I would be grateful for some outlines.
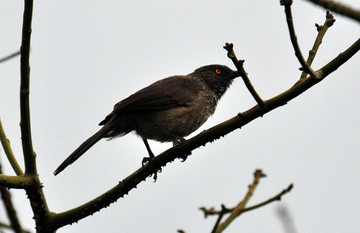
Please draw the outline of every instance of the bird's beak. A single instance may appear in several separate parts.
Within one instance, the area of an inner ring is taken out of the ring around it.
[[[240,76],[240,72],[236,71],[232,71],[234,72],[232,73],[230,78],[233,79],[234,79]]]

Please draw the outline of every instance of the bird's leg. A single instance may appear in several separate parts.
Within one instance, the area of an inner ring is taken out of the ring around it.
[[[151,151],[150,147],[146,138],[142,138],[148,152],[149,156],[150,157],[144,157],[142,161],[142,165],[143,167],[146,163],[151,162],[151,160],[155,158],[155,157],[152,151]],[[159,171],[160,173],[162,169],[160,167],[154,174],[153,172],[154,183],[157,179],[157,174]]]
[[[187,140],[184,138],[178,138],[177,140],[176,138],[173,142],[173,146],[176,146],[181,143]],[[181,162],[184,162],[187,158],[190,154],[191,156],[191,152],[190,152],[186,154],[184,154],[181,158]]]
[[[142,161],[142,163],[143,165],[150,161],[155,157],[152,151],[146,138],[142,138],[148,152],[149,156],[150,157],[144,157]]]

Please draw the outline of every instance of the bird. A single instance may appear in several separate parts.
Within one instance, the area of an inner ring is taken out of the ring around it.
[[[114,105],[113,111],[104,118],[99,124],[102,128],[84,142],[60,164],[58,168],[54,171],[54,175],[58,174],[78,159],[97,142],[103,138],[111,139],[123,136],[133,131],[142,138],[150,159],[155,157],[149,146],[148,139],[163,142],[171,142],[175,145],[185,140],[184,138],[196,130],[207,121],[207,120],[215,111],[218,102],[232,83],[235,78],[240,76],[239,72],[231,70],[228,66],[214,64],[200,67],[191,73],[186,75],[177,75],[168,77],[160,80],[138,91]]]

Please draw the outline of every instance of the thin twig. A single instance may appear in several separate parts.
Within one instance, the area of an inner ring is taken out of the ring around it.
[[[33,149],[31,134],[30,113],[29,95],[30,89],[29,90],[30,78],[30,61],[29,63],[30,53],[31,27],[33,7],[33,0],[25,0],[25,6],[23,18],[22,41],[21,47],[20,68],[21,73],[20,92],[20,114],[21,120],[20,124],[21,128],[21,135],[24,158],[25,166],[25,173],[28,174],[35,175],[36,173],[35,153]]]
[[[216,231],[218,228],[219,224],[220,224],[223,217],[227,209],[226,209],[224,205],[221,205],[222,210],[221,210],[219,214],[216,222],[213,228],[211,233],[216,233]]]
[[[242,213],[244,213],[261,207],[271,203],[275,201],[280,201],[282,197],[283,196],[291,191],[293,187],[293,184],[290,184],[287,188],[283,190],[279,193],[271,198],[267,200],[252,206],[243,209]],[[230,209],[222,207],[222,209],[220,210],[216,210],[213,208],[207,209],[203,207],[201,207],[200,210],[202,210],[204,212],[205,216],[217,215],[231,213],[234,209],[235,208],[230,208]]]
[[[328,28],[332,26],[335,21],[335,20],[332,14],[328,11],[327,10],[326,17],[324,24],[320,26],[321,25],[315,24],[315,25],[317,29],[318,33],[313,46],[311,50],[309,51],[309,55],[307,60],[306,63],[310,66],[311,66],[314,59],[319,48],[323,38]],[[307,73],[303,71],[301,75],[300,80],[304,79],[307,77]]]
[[[15,157],[11,147],[10,144],[10,142],[6,136],[2,125],[1,118],[0,121],[0,140],[3,147],[5,153],[12,167],[16,174],[17,175],[23,175],[23,172],[18,163]]]
[[[244,82],[247,88],[253,97],[260,107],[262,107],[264,106],[264,102],[256,91],[251,82],[244,68],[243,63],[244,65],[244,60],[238,60],[233,49],[233,44],[231,43],[226,43],[225,46],[223,46],[224,49],[228,51],[227,56],[232,60]]]
[[[18,52],[15,52],[0,59],[0,63],[10,60],[10,59],[15,57],[19,55],[20,55],[20,51],[16,51]]]
[[[235,220],[241,213],[252,196],[261,178],[266,177],[266,175],[262,173],[262,171],[260,170],[256,170],[254,173],[254,180],[252,184],[249,187],[248,191],[242,201],[235,207],[233,211],[227,219],[218,226],[215,232],[216,233],[218,233],[222,232],[229,226],[231,222]]]
[[[259,208],[275,201],[280,201],[283,195],[287,194],[288,193],[292,190],[293,186],[293,184],[290,184],[287,188],[281,191],[280,193],[273,197],[263,202],[252,206],[245,209],[244,210],[243,212],[245,212],[253,210]]]
[[[7,188],[2,186],[0,189],[1,198],[2,198],[7,215],[11,223],[11,227],[14,232],[19,233],[23,233],[23,231],[20,222],[18,218],[14,207],[11,199],[11,195],[8,189]],[[0,163],[0,174],[2,174],[2,168]]]
[[[317,76],[316,72],[312,70],[312,69],[305,61],[298,44],[297,37],[295,32],[291,10],[292,0],[280,0],[280,5],[284,5],[285,9],[286,19],[289,31],[290,37],[293,47],[295,51],[295,55],[297,58],[302,67],[301,69],[308,74],[314,77],[318,77]]]

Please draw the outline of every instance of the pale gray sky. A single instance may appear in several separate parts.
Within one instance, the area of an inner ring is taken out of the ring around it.
[[[142,158],[147,152],[141,140],[132,134],[112,141],[103,140],[92,148],[79,160],[55,178],[51,172],[84,140],[98,130],[97,124],[111,111],[114,104],[141,88],[159,79],[176,74],[186,74],[203,65],[218,63],[234,68],[222,47],[225,42],[233,42],[238,58],[246,60],[245,67],[256,89],[265,100],[291,87],[300,75],[298,62],[291,47],[283,10],[277,1],[111,1],[35,1],[34,9],[31,59],[31,116],[34,148],[38,157],[38,168],[50,209],[55,212],[65,211],[95,197],[116,184],[141,165]],[[223,138],[194,151],[184,164],[177,160],[164,168],[155,184],[150,178],[127,196],[104,210],[71,226],[62,227],[58,232],[175,232],[179,228],[188,232],[210,232],[216,219],[212,217],[205,220],[198,208],[203,206],[219,208],[222,203],[230,208],[242,199],[252,179],[252,174],[256,168],[261,168],[269,176],[261,181],[250,204],[255,204],[275,195],[291,183],[295,185],[292,192],[283,197],[282,203],[288,207],[299,232],[341,232],[354,233],[359,231],[360,187],[360,152],[359,134],[360,128],[359,54],[318,85],[289,103]],[[1,92],[0,115],[5,130],[18,159],[22,162],[19,121],[19,58],[0,65]],[[314,69],[321,67],[359,38],[360,29],[358,24],[335,14],[336,21],[325,37],[314,63]],[[1,1],[0,16],[0,58],[18,49],[20,44],[23,3],[19,1]],[[315,23],[323,24],[326,11],[304,1],[294,1],[293,12],[298,39],[304,54],[310,49],[316,36]],[[255,103],[239,78],[222,99],[216,112],[195,134],[252,107]],[[284,232],[275,212],[278,202],[258,210],[245,214],[228,228],[227,233],[244,232]],[[21,219],[28,229],[33,229],[32,213],[23,190],[11,190]],[[159,153],[170,147],[171,143],[161,143],[150,141],[154,153]],[[6,174],[13,174],[1,150],[0,158]],[[359,1],[348,1],[360,8]]]

